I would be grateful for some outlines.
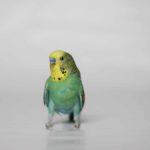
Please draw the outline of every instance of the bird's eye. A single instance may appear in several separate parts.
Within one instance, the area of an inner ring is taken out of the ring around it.
[[[60,56],[60,60],[63,61],[64,59],[63,55],[61,58]]]

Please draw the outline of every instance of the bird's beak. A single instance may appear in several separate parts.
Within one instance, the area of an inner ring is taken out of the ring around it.
[[[55,64],[56,63],[56,59],[54,58],[50,58],[50,64]]]

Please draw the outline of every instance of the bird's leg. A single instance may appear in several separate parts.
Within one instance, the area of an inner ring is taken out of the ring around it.
[[[80,113],[81,109],[80,105],[80,101],[78,100],[74,107],[73,112],[75,124],[74,126],[77,128],[81,127],[80,126]]]
[[[45,125],[47,129],[53,127],[52,121],[54,114],[53,112],[53,114],[49,114],[48,119],[48,121]]]
[[[47,129],[52,127],[53,126],[52,121],[55,111],[54,110],[54,105],[52,101],[52,99],[49,103],[48,110],[48,121],[45,126],[46,126]]]
[[[77,128],[80,128],[80,115],[78,115],[74,117],[75,122],[74,126]]]

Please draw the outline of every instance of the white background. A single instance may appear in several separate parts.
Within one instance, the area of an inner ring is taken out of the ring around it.
[[[147,0],[107,0],[103,1],[95,0],[42,0],[31,1],[7,0],[0,0],[0,150],[53,150],[57,149],[76,150],[89,150],[93,149],[96,150],[100,149],[107,150],[150,150],[150,145],[150,80],[150,2]],[[44,82],[50,73],[48,56],[55,49],[62,49],[72,54],[81,73],[86,95],[86,103],[82,115],[81,130],[74,130],[73,124],[69,124],[66,117],[56,116],[54,120],[55,124],[53,129],[49,131],[45,129],[45,123],[47,120],[47,111],[43,104],[42,98],[43,94]]]

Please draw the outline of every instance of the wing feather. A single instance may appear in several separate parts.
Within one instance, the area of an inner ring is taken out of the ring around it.
[[[84,89],[82,84],[80,91],[80,98],[81,108],[83,108],[85,101],[85,94]]]
[[[49,103],[49,99],[50,93],[48,89],[48,79],[45,84],[44,92],[43,96],[44,106],[45,104],[48,108]]]

